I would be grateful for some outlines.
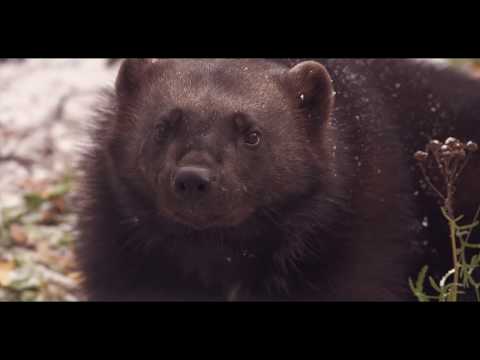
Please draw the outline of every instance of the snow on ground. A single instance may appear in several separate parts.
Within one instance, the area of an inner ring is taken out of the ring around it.
[[[85,125],[100,89],[106,86],[112,86],[118,69],[116,66],[108,67],[106,59],[28,59],[20,62],[14,61],[0,64],[0,159],[14,156],[17,161],[0,161],[0,208],[19,201],[16,192],[20,183],[29,178],[36,180],[60,173],[75,160],[77,146],[81,141]],[[22,161],[31,162],[31,166],[25,166]]]
[[[75,233],[75,202],[70,199],[72,185],[67,176],[79,153],[78,149],[84,140],[85,128],[101,89],[113,84],[118,67],[108,67],[106,59],[28,59],[24,61],[0,62],[0,301],[54,301],[58,300],[69,301],[81,300],[83,296],[80,290],[81,275],[77,271],[73,248]]]

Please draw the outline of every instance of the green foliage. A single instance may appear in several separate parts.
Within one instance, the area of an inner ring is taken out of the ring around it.
[[[475,278],[475,271],[480,271],[480,244],[475,244],[470,242],[471,235],[475,228],[479,226],[480,207],[478,210],[474,220],[471,224],[465,225],[459,225],[459,221],[463,220],[463,216],[453,219],[449,218],[444,207],[441,211],[449,224],[450,232],[450,236],[455,239],[455,244],[460,244],[455,249],[458,273],[458,279],[455,283],[454,268],[444,275],[441,280],[437,282],[433,277],[428,276],[429,283],[434,294],[427,294],[425,287],[425,282],[428,271],[428,266],[423,267],[414,283],[412,279],[409,279],[409,284],[412,291],[420,302],[425,302],[431,301],[448,302],[456,301],[473,290],[475,294],[476,300],[480,302],[480,279]]]
[[[51,182],[39,183],[30,182],[24,194],[19,194],[19,199],[24,200],[17,205],[7,208],[2,208],[0,203],[0,301],[33,301],[78,300],[78,275],[76,271],[72,248],[74,238],[73,234],[76,217],[72,212],[68,198],[72,188],[72,178],[68,176]]]

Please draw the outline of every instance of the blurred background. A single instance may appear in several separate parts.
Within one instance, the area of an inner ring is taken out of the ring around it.
[[[76,268],[72,249],[75,237],[75,203],[72,199],[75,187],[74,165],[78,157],[78,151],[85,142],[85,131],[92,109],[99,97],[99,92],[102,88],[113,85],[120,62],[107,59],[0,59],[0,301],[74,301],[83,300],[79,287],[81,277]],[[430,59],[434,61],[463,68],[480,77],[480,59]]]

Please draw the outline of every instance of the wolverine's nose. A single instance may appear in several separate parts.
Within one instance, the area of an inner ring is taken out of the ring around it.
[[[186,166],[178,169],[174,177],[173,185],[175,193],[182,197],[189,200],[194,200],[208,193],[210,189],[211,177],[210,171],[206,168],[190,166]]]

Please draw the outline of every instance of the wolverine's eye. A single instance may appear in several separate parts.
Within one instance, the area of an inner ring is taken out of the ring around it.
[[[260,133],[256,131],[252,131],[252,132],[247,133],[244,138],[244,140],[245,144],[249,146],[254,147],[258,146],[261,142],[261,137]]]
[[[255,128],[255,124],[248,115],[241,113],[235,113],[232,118],[236,128],[239,134],[243,134],[242,139],[243,143],[247,146],[253,148],[259,146],[261,142],[261,133],[257,130],[252,130]]]
[[[169,123],[165,121],[161,121],[155,125],[155,138],[157,141],[161,141],[168,137],[169,131],[169,127],[170,129]]]
[[[171,111],[168,115],[161,118],[155,126],[155,137],[157,141],[161,141],[166,139],[174,133],[175,129],[177,129],[181,120],[183,116],[182,111],[178,109],[174,109],[176,110]]]

